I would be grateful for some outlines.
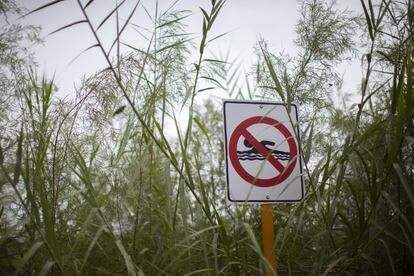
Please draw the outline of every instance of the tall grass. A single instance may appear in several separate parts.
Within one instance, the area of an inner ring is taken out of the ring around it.
[[[299,55],[293,58],[273,54],[264,41],[260,44],[255,72],[245,77],[249,96],[236,92],[233,84],[240,74],[229,61],[217,59],[208,52],[208,46],[222,35],[213,35],[216,21],[225,5],[224,1],[212,1],[208,7],[199,9],[203,24],[199,39],[190,39],[183,22],[189,13],[174,10],[174,5],[165,12],[157,7],[151,17],[153,29],[147,30],[148,46],[142,49],[121,40],[124,29],[132,27],[141,30],[131,20],[142,7],[139,0],[127,14],[121,14],[122,1],[99,23],[88,10],[96,1],[76,2],[83,18],[56,31],[60,32],[79,24],[89,29],[95,43],[87,50],[99,50],[106,63],[106,68],[85,79],[72,101],[57,98],[54,80],[38,78],[36,72],[29,71],[10,96],[20,105],[14,112],[19,124],[0,136],[1,201],[0,262],[2,274],[105,275],[261,275],[265,267],[261,246],[260,212],[258,206],[229,206],[225,201],[222,123],[220,107],[211,100],[199,106],[196,100],[198,94],[211,89],[225,90],[234,97],[269,98],[287,103],[299,102],[305,115],[300,125],[307,192],[302,203],[275,205],[276,244],[280,275],[331,275],[343,274],[408,275],[414,266],[413,196],[413,105],[412,86],[413,9],[412,2],[405,3],[360,1],[364,12],[361,19],[335,10],[335,6],[324,2],[312,1],[302,3],[302,14],[297,26]],[[349,109],[342,109],[334,104],[328,93],[327,81],[341,82],[333,68],[349,54],[355,54],[356,42],[352,43],[352,31],[357,25],[361,29],[363,75],[358,103]],[[115,17],[116,31],[113,41],[104,45],[98,30]],[[182,109],[188,112],[188,120],[183,123],[176,118]],[[54,1],[33,11],[46,10],[53,11]],[[196,61],[187,60],[195,47],[198,54]],[[175,130],[175,139],[166,134],[167,126]]]

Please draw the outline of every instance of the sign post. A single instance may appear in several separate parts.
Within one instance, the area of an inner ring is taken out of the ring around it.
[[[262,224],[264,251],[264,255],[267,261],[266,268],[266,275],[277,275],[277,263],[275,253],[273,249],[274,243],[274,230],[272,208],[272,203],[291,202],[300,202],[304,195],[304,189],[302,173],[302,163],[299,142],[298,112],[296,104],[292,104],[288,107],[282,103],[259,101],[245,101],[225,100],[223,104],[225,147],[227,202],[243,204],[247,203],[254,204],[261,204]]]
[[[265,276],[270,276],[277,275],[277,263],[275,251],[273,250],[274,240],[274,228],[273,221],[272,204],[262,204],[261,207],[262,233],[263,231],[263,246],[264,256],[267,261],[265,272]]]

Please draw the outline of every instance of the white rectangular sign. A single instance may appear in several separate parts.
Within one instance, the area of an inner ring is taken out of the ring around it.
[[[226,169],[227,191],[227,201],[238,203],[260,203],[285,202],[296,202],[301,200],[304,195],[301,154],[299,144],[298,110],[296,104],[291,104],[289,113],[286,105],[281,103],[258,101],[247,101],[225,100],[223,103]]]

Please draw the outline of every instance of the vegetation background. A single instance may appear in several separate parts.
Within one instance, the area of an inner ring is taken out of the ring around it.
[[[39,28],[9,23],[10,14],[21,16],[42,11],[52,12],[61,0],[52,1],[31,11],[23,10],[10,0],[2,0],[0,9],[4,22],[0,36],[0,191],[0,274],[5,275],[166,275],[262,275],[266,264],[262,254],[259,207],[246,205],[230,206],[225,203],[222,122],[221,107],[210,99],[199,105],[195,98],[209,90],[221,91],[223,98],[260,99],[299,103],[301,110],[300,133],[305,172],[306,197],[300,204],[280,204],[274,207],[276,231],[275,247],[278,257],[280,275],[414,275],[414,143],[412,59],[414,10],[412,1],[361,0],[363,14],[359,15],[337,9],[335,3],[318,0],[305,0],[301,2],[295,42],[298,51],[295,56],[273,53],[264,39],[256,44],[257,62],[247,74],[241,74],[236,63],[217,57],[207,51],[211,42],[222,37],[210,34],[226,3],[222,0],[213,0],[202,7],[200,39],[194,40],[187,34],[183,20],[190,12],[171,8],[148,13],[154,25],[153,30],[145,30],[148,42],[145,48],[125,43],[121,38],[140,4],[138,0],[133,9],[120,16],[121,1],[103,18],[96,18],[88,10],[99,1],[74,1],[83,18],[61,27],[50,35],[81,25],[89,29],[93,44],[84,51],[99,51],[106,66],[91,76],[84,77],[73,98],[57,97],[53,78],[39,76],[34,57],[25,45],[39,42]],[[359,58],[364,75],[359,84],[358,103],[346,108],[330,95],[330,86],[341,86],[342,79],[335,69],[343,60]],[[101,41],[100,27],[115,21],[114,41]],[[176,130],[173,138],[165,132],[168,123]],[[180,111],[188,113],[186,123],[178,119]],[[236,88],[242,81],[245,92]],[[128,52],[120,51],[121,46],[128,48]],[[198,56],[194,62],[194,49]]]

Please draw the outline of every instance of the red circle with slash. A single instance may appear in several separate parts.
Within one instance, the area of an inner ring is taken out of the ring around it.
[[[246,181],[258,187],[268,187],[275,186],[281,183],[289,177],[296,165],[298,149],[294,137],[284,125],[273,118],[260,116],[252,117],[245,120],[238,125],[233,132],[230,138],[229,145],[229,154],[231,162],[236,172]],[[263,179],[253,176],[244,169],[239,160],[237,154],[237,146],[239,139],[243,136],[265,159],[280,173],[276,176],[269,179]],[[276,159],[270,151],[257,140],[247,129],[251,126],[256,124],[267,124],[277,129],[285,138],[288,143],[290,156],[286,166]]]

